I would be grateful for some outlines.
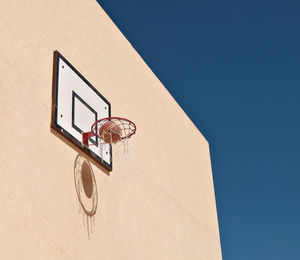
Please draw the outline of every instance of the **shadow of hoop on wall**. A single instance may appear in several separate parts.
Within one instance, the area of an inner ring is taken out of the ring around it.
[[[95,222],[94,215],[96,214],[98,203],[98,198],[97,187],[93,170],[88,160],[79,154],[78,154],[75,160],[74,165],[74,176],[75,186],[79,203],[79,212],[83,214],[83,224],[87,226],[88,237],[90,238],[90,234],[93,233],[93,227],[95,226]]]

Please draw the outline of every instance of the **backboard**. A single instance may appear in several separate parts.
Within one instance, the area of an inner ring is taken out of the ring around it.
[[[100,164],[110,171],[112,170],[112,148],[110,144],[106,144],[100,147],[97,135],[88,139],[89,146],[84,146],[82,143],[82,133],[91,131],[91,127],[94,122],[102,118],[111,117],[111,105],[61,54],[57,51],[54,52],[53,77],[52,117],[52,122],[51,126],[59,136],[69,141],[91,158],[92,162]]]

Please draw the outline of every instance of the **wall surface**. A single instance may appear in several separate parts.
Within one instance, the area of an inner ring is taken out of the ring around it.
[[[71,0],[59,1],[33,0],[29,1],[1,0],[0,5],[0,125],[1,143],[0,152],[0,201],[1,205],[0,222],[0,259],[171,259],[221,259],[221,252],[208,143],[126,39],[101,8],[95,0]],[[114,169],[109,176],[93,165],[98,191],[98,209],[94,218],[96,226],[88,239],[85,215],[78,212],[79,205],[74,182],[74,163],[77,152],[50,132],[53,50],[59,50],[112,104],[112,115],[129,118],[137,124],[137,134],[131,139],[129,160],[121,154],[114,160]]]

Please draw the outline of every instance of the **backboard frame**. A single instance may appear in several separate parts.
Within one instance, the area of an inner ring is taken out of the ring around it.
[[[69,66],[72,70],[83,82],[87,84],[90,89],[92,90],[107,104],[109,117],[111,117],[111,105],[106,98],[102,96],[99,92],[91,83],[87,81],[81,73],[65,58],[56,50],[53,54],[53,68],[52,91],[52,104],[51,127],[52,133],[54,134],[78,152],[83,152],[91,162],[99,168],[103,170],[103,168],[109,171],[112,171],[112,145],[109,146],[110,158],[110,163],[108,163],[104,160],[101,160],[101,158],[87,147],[85,146],[71,134],[60,126],[57,122],[58,122],[58,113],[57,109],[58,103],[58,91],[59,69],[59,61],[60,59]],[[74,97],[81,102],[85,102],[75,92],[72,93],[73,103],[74,106]],[[75,127],[74,123],[74,116],[72,113],[72,126]],[[93,108],[89,107],[86,103],[85,106],[93,112]],[[100,118],[95,117],[96,121]]]

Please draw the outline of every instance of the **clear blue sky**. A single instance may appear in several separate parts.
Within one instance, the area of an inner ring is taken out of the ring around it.
[[[300,188],[300,124],[299,119],[300,101],[300,1],[231,0],[227,1],[215,0],[208,1],[132,0],[102,0],[101,5],[207,139],[210,144],[222,248],[223,260],[285,260],[300,259]]]

